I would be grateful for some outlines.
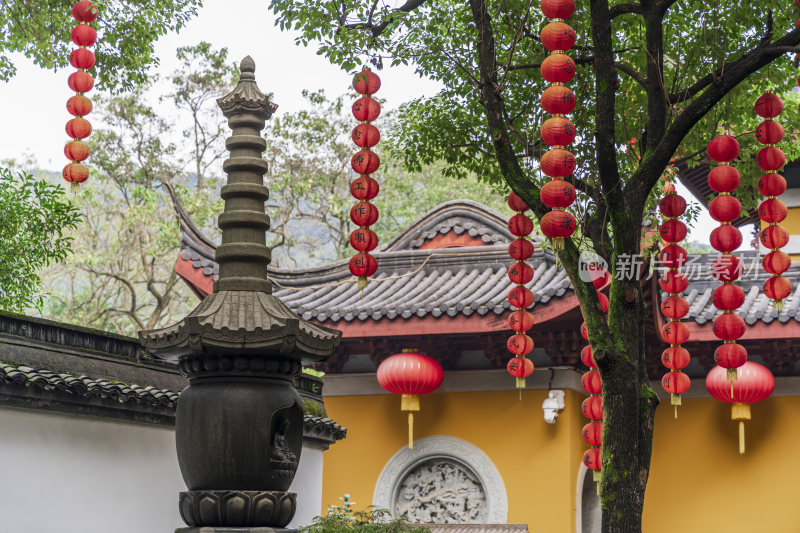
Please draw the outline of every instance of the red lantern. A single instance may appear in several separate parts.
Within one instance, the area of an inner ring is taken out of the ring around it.
[[[724,341],[729,340],[736,340],[740,338],[744,335],[746,329],[746,325],[743,319],[734,313],[725,312],[714,320],[713,325],[713,332],[717,338]]]
[[[545,236],[552,239],[566,238],[572,235],[576,228],[576,221],[573,215],[566,211],[550,211],[544,215],[540,221],[540,229]]]
[[[556,148],[545,152],[540,161],[540,167],[543,173],[550,177],[565,177],[572,174],[576,165],[576,161],[572,153],[564,149]]]
[[[508,274],[509,279],[515,284],[527,284],[533,279],[534,271],[530,265],[524,262],[517,262],[509,267]]]
[[[593,356],[593,351],[591,345],[587,345],[582,349],[581,356],[581,360],[585,366],[592,368],[597,366]]]
[[[685,348],[678,346],[671,346],[664,350],[661,357],[662,363],[666,368],[678,370],[687,367],[690,361],[690,354]]]
[[[777,116],[784,110],[784,102],[777,96],[771,93],[767,92],[756,100],[754,108],[758,115],[764,118],[772,118]]]
[[[728,254],[715,257],[712,261],[711,274],[716,280],[724,282],[737,280],[741,275],[743,271],[743,265],[740,259],[734,255],[726,255]]]
[[[554,208],[564,208],[569,206],[576,200],[576,193],[574,187],[569,182],[559,179],[555,179],[544,184],[540,191],[540,198],[547,207]]]
[[[91,22],[97,19],[99,11],[93,3],[87,0],[81,0],[74,5],[72,9],[72,14],[75,20],[79,22]]]
[[[595,471],[599,471],[601,468],[601,448],[594,447],[589,449],[584,452],[583,461],[584,465],[589,469]]]
[[[591,396],[583,401],[581,405],[581,411],[585,417],[594,420],[601,420],[603,416],[603,408],[602,397],[598,396]]]
[[[79,70],[70,75],[68,79],[68,86],[74,91],[78,93],[85,93],[90,91],[94,85],[94,79],[87,71]]]
[[[574,0],[541,0],[540,6],[543,13],[548,19],[567,19],[575,12],[575,5]]]
[[[75,116],[84,116],[89,114],[92,109],[92,104],[89,99],[81,94],[77,94],[69,98],[66,106],[69,113]]]
[[[712,294],[712,303],[717,309],[725,311],[732,311],[739,308],[743,305],[745,298],[744,290],[740,287],[732,284],[724,284],[715,288]]]
[[[351,247],[360,252],[366,252],[374,250],[379,243],[377,234],[369,228],[360,228],[353,231],[350,236],[350,241]]]
[[[791,265],[791,259],[789,255],[784,252],[775,250],[765,255],[762,260],[763,267],[766,272],[774,275],[777,274],[781,274],[787,271]]]
[[[380,134],[378,129],[373,124],[363,123],[357,125],[352,131],[351,136],[354,143],[358,146],[364,148],[372,148],[380,141]]]
[[[523,333],[518,333],[508,338],[507,347],[510,352],[518,356],[523,356],[528,354],[534,349],[534,342],[530,337]]]
[[[556,116],[548,119],[541,126],[540,134],[543,141],[550,146],[565,146],[571,144],[575,139],[577,132],[574,124],[569,120],[563,117]]]
[[[603,432],[602,422],[593,421],[585,425],[582,430],[582,436],[585,442],[593,446],[602,446],[602,430]]]
[[[659,209],[664,216],[671,218],[680,216],[685,212],[687,204],[685,199],[681,196],[677,194],[668,194],[662,198],[659,204]]]
[[[568,114],[572,112],[576,104],[576,99],[574,93],[567,87],[560,85],[555,85],[545,89],[540,99],[541,106],[547,113],[556,115],[559,114]]]
[[[675,270],[664,272],[659,281],[661,287],[665,292],[675,294],[685,291],[688,286],[688,278],[686,274]]]
[[[376,197],[380,188],[378,182],[373,178],[367,175],[363,175],[351,182],[350,187],[351,195],[360,200],[370,200]]]
[[[62,172],[62,176],[67,182],[74,183],[81,183],[87,180],[89,175],[89,169],[80,163],[69,163],[64,168]]]
[[[534,294],[528,289],[518,285],[510,290],[508,296],[508,300],[512,307],[523,309],[531,306],[534,302]]]
[[[540,31],[540,39],[545,48],[550,51],[567,51],[573,47],[577,37],[575,31],[567,24],[561,21],[556,21],[548,24]]]
[[[533,222],[528,216],[519,213],[510,217],[507,225],[510,232],[517,237],[529,235],[533,229]]]
[[[352,106],[352,113],[357,120],[364,122],[364,121],[369,122],[376,120],[380,114],[381,110],[379,103],[375,100],[367,96],[365,96],[355,101]]]
[[[402,353],[393,355],[384,360],[377,369],[377,379],[380,385],[390,393],[402,395],[401,400],[401,410],[409,412],[408,418],[409,432],[409,448],[413,448],[413,412],[420,410],[419,395],[430,394],[439,388],[443,380],[443,370],[440,364],[432,358],[422,354],[411,351],[406,351]]]
[[[767,279],[764,284],[764,292],[770,300],[782,300],[788,297],[792,292],[792,286],[790,281],[778,275],[776,275]]]
[[[364,95],[371,95],[377,92],[381,85],[380,78],[374,73],[368,70],[364,70],[356,75],[353,80],[353,87],[357,93]]]
[[[779,123],[773,120],[766,120],[759,125],[756,129],[756,140],[761,143],[767,145],[772,145],[776,144],[782,140],[785,134],[783,126]]]
[[[739,145],[734,137],[727,135],[720,135],[715,138],[708,144],[707,151],[708,154],[711,159],[718,162],[728,162],[733,160],[739,155]]]
[[[522,379],[523,380],[531,375],[534,370],[534,363],[529,359],[521,356],[519,357],[515,357],[509,360],[507,364],[507,370],[510,375],[518,379]]]
[[[775,198],[770,198],[761,203],[758,209],[759,218],[763,221],[769,223],[779,223],[785,219],[788,214],[787,206],[782,201]]]
[[[584,339],[588,341],[589,340],[587,324],[584,321],[581,325],[580,331],[581,335]]]
[[[709,205],[709,212],[713,219],[719,222],[731,222],[737,219],[741,214],[741,204],[735,197],[725,194],[723,194],[713,199]]]
[[[87,24],[79,24],[72,29],[71,34],[71,38],[74,43],[79,46],[90,46],[94,45],[97,39],[97,33],[95,29]]]
[[[510,243],[508,247],[509,255],[516,260],[525,260],[531,257],[534,252],[534,246],[530,240],[524,239],[516,239]]]
[[[367,278],[373,275],[377,270],[377,262],[373,255],[366,253],[359,253],[352,257],[349,262],[349,270],[355,277],[362,278]]]
[[[763,229],[760,234],[760,240],[763,246],[771,250],[783,248],[788,243],[789,235],[787,230],[781,226],[777,225],[771,225]]]
[[[589,394],[602,394],[602,381],[598,370],[593,369],[583,374],[581,381],[582,387]]]
[[[706,387],[710,394],[718,400],[731,404],[731,419],[739,422],[739,453],[743,454],[745,450],[744,420],[751,420],[750,404],[765,400],[774,392],[775,382],[774,377],[768,369],[758,363],[747,362],[735,370],[737,380],[729,381],[726,371],[721,367],[714,367],[708,374],[706,378]]]
[[[725,192],[727,193],[735,191],[739,185],[740,181],[740,173],[732,166],[726,164],[724,165],[719,165],[711,170],[708,177],[708,182],[711,189],[718,193]]]
[[[604,313],[608,311],[609,305],[609,300],[608,298],[605,294],[599,293],[597,294],[601,309]]]
[[[567,55],[558,53],[554,53],[545,58],[541,65],[541,73],[543,78],[550,83],[567,83],[576,75],[576,66],[574,61]]]
[[[670,295],[662,301],[660,308],[663,315],[667,318],[674,320],[678,320],[686,316],[689,310],[689,305],[685,299],[677,295]]]
[[[756,160],[761,169],[767,172],[776,171],[782,168],[786,162],[785,154],[782,150],[774,146],[768,146],[763,148],[757,153]]]
[[[354,171],[359,174],[370,174],[374,172],[379,168],[380,160],[376,153],[366,149],[358,152],[351,158],[351,165]]]
[[[355,204],[350,211],[350,217],[353,222],[354,223],[359,226],[369,226],[375,223],[379,217],[379,212],[376,206],[366,201],[362,201]]]
[[[69,58],[69,62],[73,67],[81,69],[91,69],[95,64],[96,59],[93,52],[85,48],[80,48],[72,51]]]
[[[604,269],[600,270],[594,269],[590,269],[589,272],[592,279],[593,286],[597,290],[604,288],[611,280],[611,276],[609,272]]]
[[[685,343],[688,339],[690,335],[687,325],[682,322],[671,321],[661,327],[661,335],[664,341],[668,344],[677,345]]]
[[[684,248],[676,244],[670,244],[662,249],[659,256],[662,263],[666,268],[679,268],[685,264],[688,258],[688,254]]]
[[[524,332],[530,330],[533,326],[535,322],[533,315],[527,311],[521,309],[511,313],[508,319],[509,327],[513,330],[519,332]]]
[[[75,139],[82,139],[87,137],[91,134],[92,130],[91,124],[85,119],[78,117],[68,121],[66,125],[66,132],[69,137]]]
[[[714,229],[711,234],[710,239],[710,243],[713,248],[720,252],[729,252],[738,249],[742,242],[742,236],[740,231],[735,227],[729,224],[724,224]]]
[[[79,162],[87,159],[90,154],[90,148],[88,144],[82,141],[73,140],[66,144],[64,150],[65,156],[71,161]]]
[[[691,382],[689,376],[678,370],[673,370],[663,376],[661,383],[664,390],[670,394],[678,396],[684,394],[690,387]]]
[[[761,176],[758,182],[758,189],[761,195],[769,197],[770,196],[778,196],[784,193],[787,186],[785,178],[779,174],[773,173],[769,173]]]
[[[729,368],[733,369],[742,366],[747,360],[748,355],[746,349],[741,345],[734,342],[728,342],[730,343],[725,343],[716,348],[714,355],[714,359],[717,364],[724,368]]]
[[[687,236],[687,229],[686,224],[679,220],[671,219],[670,220],[666,220],[659,226],[659,234],[663,240],[671,243],[680,242]]]
[[[515,193],[511,192],[508,197],[507,202],[508,206],[515,212],[524,212],[530,209],[525,202]]]

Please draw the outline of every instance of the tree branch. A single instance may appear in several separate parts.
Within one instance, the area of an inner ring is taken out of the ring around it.
[[[642,6],[638,3],[632,2],[627,3],[618,4],[611,7],[609,11],[611,20],[617,17],[628,13],[641,14],[642,12]]]
[[[395,14],[399,12],[410,13],[428,1],[429,0],[407,0],[405,4],[394,10],[379,24],[375,24],[371,23],[372,13],[370,13],[370,19],[366,22],[361,22],[343,25],[350,29],[367,29],[372,33],[373,37],[377,37],[381,35],[386,28],[395,20]]]

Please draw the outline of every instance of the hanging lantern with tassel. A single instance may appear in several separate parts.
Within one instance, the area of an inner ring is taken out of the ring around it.
[[[514,310],[509,317],[509,326],[515,333],[508,339],[507,346],[509,350],[515,357],[508,362],[507,367],[509,374],[516,378],[516,388],[522,390],[525,386],[525,379],[534,372],[533,362],[525,357],[534,349],[534,341],[525,333],[534,325],[534,317],[525,309],[534,303],[533,293],[524,286],[532,281],[535,270],[525,261],[533,254],[534,248],[529,236],[533,228],[533,221],[524,213],[530,209],[519,196],[513,192],[509,196],[507,202],[510,208],[517,213],[508,220],[508,229],[517,238],[509,246],[509,254],[516,262],[509,267],[508,277],[515,286],[509,291],[508,300]]]
[[[731,253],[743,242],[739,229],[730,224],[741,215],[741,206],[738,200],[729,194],[736,190],[740,180],[738,172],[731,165],[723,164],[711,170],[708,181],[710,186],[719,195],[709,203],[709,212],[714,219],[722,224],[711,233],[711,246],[722,254],[713,260],[711,275],[723,284],[713,290],[712,304],[723,313],[713,321],[713,332],[723,343],[715,352],[714,357],[718,365],[727,369],[728,380],[732,383],[737,379],[736,369],[746,361],[746,349],[735,342],[744,334],[746,326],[743,319],[733,312],[744,303],[744,294],[742,288],[733,284],[742,274],[742,264],[740,259]],[[712,160],[722,163],[733,161],[739,154],[739,145],[735,138],[727,135],[719,135],[708,144],[707,153]]]
[[[565,148],[573,142],[577,133],[575,125],[563,115],[573,110],[575,105],[575,94],[563,84],[571,80],[577,72],[574,61],[564,53],[574,46],[577,34],[564,20],[573,14],[575,7],[571,0],[542,0],[541,10],[551,21],[542,29],[540,37],[543,46],[552,53],[541,64],[541,74],[546,81],[553,84],[544,91],[541,98],[541,104],[544,110],[553,116],[543,123],[540,130],[540,137],[551,149],[542,156],[539,166],[542,172],[552,179],[540,189],[540,200],[552,210],[540,219],[540,228],[543,234],[550,239],[555,249],[562,249],[564,239],[569,238],[575,231],[577,224],[573,215],[566,210],[576,199],[575,189],[571,183],[562,179],[572,175],[576,166],[575,156]]]
[[[757,159],[759,165],[766,173],[758,181],[759,192],[767,198],[758,207],[758,215],[762,222],[762,227],[776,227],[786,218],[788,212],[787,207],[778,197],[786,190],[786,181],[778,172],[785,163],[785,157],[780,149],[774,146],[784,138],[784,127],[774,120],[784,109],[784,102],[777,95],[767,92],[758,98],[754,107],[758,115],[765,119],[756,129],[756,139],[766,146],[758,155],[769,148],[770,152]],[[792,293],[792,283],[781,275],[791,266],[791,258],[779,248],[771,248],[769,253],[765,255],[762,261],[763,268],[772,276],[764,282],[764,292],[772,301],[772,307],[780,312],[783,308],[783,300]]]
[[[351,194],[359,201],[351,208],[350,219],[359,227],[350,234],[350,244],[358,253],[351,258],[349,268],[351,272],[358,280],[358,288],[362,290],[367,286],[368,280],[377,270],[377,260],[369,252],[377,247],[379,240],[377,234],[368,227],[377,221],[379,216],[378,209],[369,201],[376,197],[379,191],[378,182],[370,176],[379,168],[380,163],[379,156],[371,149],[380,141],[380,131],[371,123],[380,115],[380,104],[370,97],[380,88],[381,82],[376,74],[368,70],[364,70],[354,76],[353,86],[357,93],[363,95],[353,105],[352,109],[354,117],[361,122],[353,130],[351,134],[352,140],[361,150],[352,157],[351,162],[352,169],[360,176],[351,183]]]
[[[64,154],[70,162],[63,168],[62,177],[71,184],[71,191],[76,192],[82,183],[89,178],[89,169],[82,163],[90,156],[90,147],[82,140],[91,134],[91,124],[83,118],[92,111],[92,102],[84,94],[94,87],[94,79],[86,70],[95,66],[95,55],[87,47],[94,45],[97,39],[97,32],[89,23],[96,20],[99,12],[96,6],[87,0],[82,0],[73,6],[72,15],[79,24],[71,30],[71,41],[79,47],[71,52],[69,63],[78,70],[68,77],[68,86],[77,93],[67,100],[67,111],[75,117],[67,122],[66,131],[71,140],[65,145]]]
[[[678,217],[684,213],[686,206],[685,199],[677,195],[674,183],[666,182],[664,189],[665,196],[659,204],[664,219],[659,228],[660,237],[667,243],[660,255],[664,267],[668,269],[660,280],[661,288],[669,294],[661,303],[661,312],[669,320],[670,332],[681,327],[677,325],[688,314],[689,308],[688,303],[681,295],[688,285],[688,278],[679,270],[685,263],[687,256],[686,251],[678,244],[687,236],[687,227]],[[690,362],[689,352],[678,343],[672,343],[662,354],[662,364],[671,371],[662,377],[661,385],[664,390],[670,394],[675,418],[677,418],[677,409],[681,404],[681,395],[689,389],[690,379],[682,371]],[[676,336],[673,340],[683,340]]]
[[[775,386],[774,376],[766,367],[752,361],[748,361],[734,370],[739,375],[732,385],[728,379],[726,370],[722,367],[716,366],[709,372],[706,378],[706,387],[710,394],[717,400],[732,404],[731,409],[731,419],[738,422],[739,430],[739,454],[745,454],[745,434],[744,421],[751,419],[750,404],[762,401],[771,395]]]
[[[377,369],[377,379],[380,385],[388,392],[401,395],[401,410],[408,413],[408,427],[409,449],[413,449],[413,413],[420,411],[420,404],[419,395],[429,394],[438,389],[443,380],[443,369],[437,361],[430,357],[412,350],[404,349],[402,353],[393,355],[385,359]]]

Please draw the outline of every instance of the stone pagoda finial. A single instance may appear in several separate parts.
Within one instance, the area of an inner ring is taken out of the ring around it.
[[[233,132],[226,144],[231,156],[223,163],[223,169],[228,175],[227,184],[222,187],[221,195],[225,202],[224,212],[218,217],[218,225],[222,232],[222,242],[216,250],[216,259],[219,264],[219,277],[214,286],[214,292],[225,291],[254,291],[271,293],[272,287],[267,278],[267,268],[271,260],[270,250],[266,245],[266,232],[269,228],[269,217],[265,213],[265,203],[270,193],[263,183],[263,176],[267,169],[267,164],[260,155],[266,148],[266,141],[260,136],[266,120],[270,118],[277,108],[259,89],[255,81],[255,62],[248,56],[241,61],[241,77],[234,91],[216,100]]]

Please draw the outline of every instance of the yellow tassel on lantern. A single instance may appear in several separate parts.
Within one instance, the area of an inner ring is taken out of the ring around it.
[[[408,425],[409,449],[413,449],[413,412],[418,412],[420,408],[419,396],[412,394],[403,394],[401,397],[401,411],[408,411]]]
[[[745,454],[745,431],[744,420],[751,420],[751,415],[750,404],[744,403],[733,403],[731,406],[731,419],[739,422],[739,454]]]
[[[783,300],[773,300],[772,305],[773,310],[781,311],[784,309],[783,302]]]
[[[563,250],[564,246],[564,238],[560,237],[557,237],[552,239],[552,241],[553,249],[558,251]]]
[[[78,182],[71,182],[70,187],[70,193],[74,195],[75,194],[77,194],[80,190],[80,183]]]

